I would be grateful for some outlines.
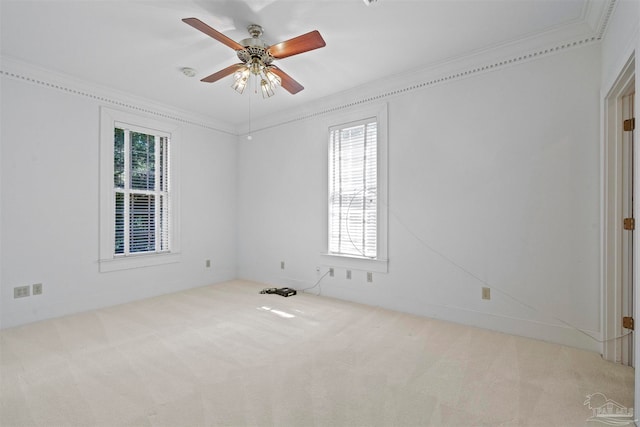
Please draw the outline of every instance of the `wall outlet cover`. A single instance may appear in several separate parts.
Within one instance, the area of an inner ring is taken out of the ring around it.
[[[30,295],[30,286],[26,285],[27,286],[22,286],[14,287],[14,298],[18,298],[29,297]]]

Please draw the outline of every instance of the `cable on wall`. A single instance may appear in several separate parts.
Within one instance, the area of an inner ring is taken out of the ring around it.
[[[604,340],[601,340],[595,337],[588,332],[555,315],[547,313],[535,306],[528,303],[497,286],[481,278],[468,269],[463,266],[429,244],[409,227],[400,217],[400,216],[387,205],[390,213],[405,230],[418,242],[423,246],[436,255],[481,284],[495,290],[502,295],[526,308],[555,320],[563,324],[568,327],[577,331],[600,344],[620,339],[632,334],[632,332],[628,332],[618,336]]]
[[[412,228],[408,226],[396,212],[388,205],[385,205],[390,213],[405,230],[419,243],[433,253],[467,275],[481,284],[495,290],[500,294],[518,304],[532,311],[557,321],[572,329],[577,331],[596,342],[601,344],[623,338],[633,333],[631,331],[618,336],[604,340],[601,340],[595,337],[588,332],[557,316],[546,312],[533,305],[526,302],[503,289],[483,279],[451,258],[435,248],[418,235]],[[328,270],[314,285],[301,291],[315,288],[329,272]],[[349,231],[349,221],[346,220],[347,234],[355,248],[356,245],[351,238]],[[349,215],[349,211],[347,211],[347,216]]]
[[[330,270],[327,270],[315,283],[314,285],[306,288],[296,290],[299,292],[302,292],[313,289],[316,287],[320,286],[319,289],[318,294],[315,295],[318,296],[321,294],[321,283],[324,278],[330,273]]]

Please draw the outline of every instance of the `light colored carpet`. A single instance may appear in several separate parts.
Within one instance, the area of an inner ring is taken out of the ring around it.
[[[583,405],[586,395],[598,392],[630,408],[633,401],[633,369],[604,361],[596,353],[307,294],[287,298],[257,293],[265,285],[236,281],[1,331],[1,426],[472,426],[564,426],[595,425],[587,420],[593,412]]]

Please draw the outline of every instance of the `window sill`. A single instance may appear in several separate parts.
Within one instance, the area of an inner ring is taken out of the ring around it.
[[[364,271],[382,273],[388,273],[388,259],[373,259],[369,258],[345,255],[341,255],[330,253],[323,253],[321,254],[327,261],[327,265],[332,267],[345,268]]]
[[[181,253],[164,253],[162,254],[154,254],[136,255],[125,257],[120,257],[109,259],[104,259],[99,261],[100,268],[100,272],[107,272],[130,269],[147,267],[173,263],[177,263],[181,261]]]

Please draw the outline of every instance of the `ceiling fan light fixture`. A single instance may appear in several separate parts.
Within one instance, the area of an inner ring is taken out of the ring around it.
[[[267,67],[265,70],[264,74],[267,79],[272,87],[276,87],[281,85],[281,78],[268,68],[270,68],[271,67]]]
[[[249,78],[250,72],[249,68],[246,66],[244,66],[234,73],[234,80],[247,79]]]
[[[268,98],[274,95],[275,94],[274,89],[274,88],[271,83],[264,78],[262,78],[260,84],[263,98]]]
[[[249,79],[250,73],[250,69],[246,67],[234,73],[234,81],[231,87],[239,93],[242,94],[246,86]]]
[[[256,93],[258,84],[264,99],[275,95],[275,88],[281,85],[281,78],[272,71],[270,66],[266,66],[260,58],[252,58],[250,63],[242,65],[233,75],[233,82],[231,87],[239,93],[242,94],[252,76],[255,76],[256,88]]]
[[[312,31],[282,42],[269,46],[261,39],[262,27],[253,24],[248,27],[251,38],[243,40],[239,43],[233,40],[196,18],[184,18],[182,21],[223,44],[233,49],[241,62],[227,67],[202,79],[201,82],[212,83],[234,73],[232,88],[241,94],[253,74],[255,76],[256,90],[259,83],[264,90],[263,95],[271,96],[277,86],[280,86],[293,95],[305,88],[281,69],[270,64],[275,60],[281,59],[300,54],[326,46],[325,41],[317,30]],[[372,3],[378,0],[367,0]]]
[[[246,86],[246,80],[237,80],[232,84],[232,88],[240,94],[242,94]]]

